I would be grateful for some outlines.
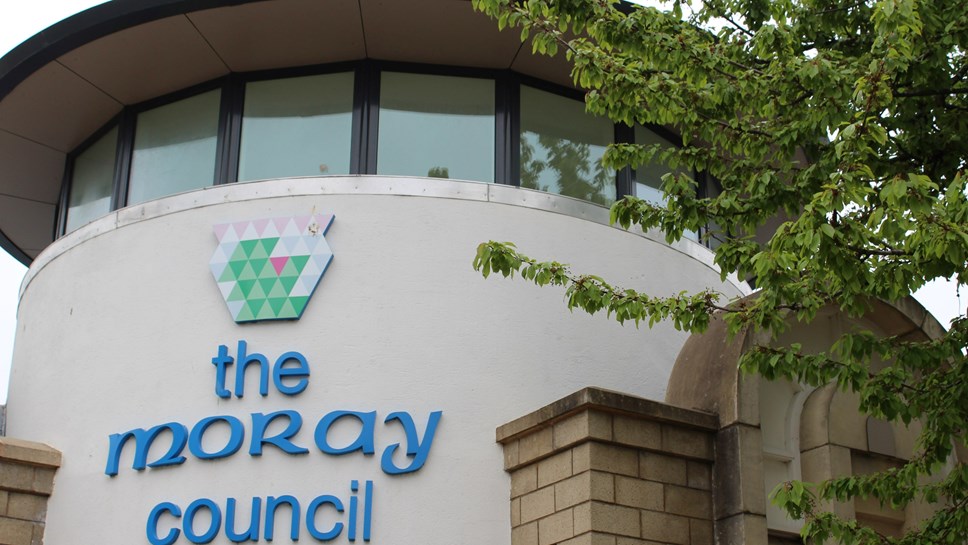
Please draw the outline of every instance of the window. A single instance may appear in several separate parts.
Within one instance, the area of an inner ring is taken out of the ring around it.
[[[204,93],[141,113],[137,119],[127,201],[129,205],[168,195],[212,185],[214,180],[219,113],[220,91],[216,90]]]
[[[350,165],[354,76],[352,72],[252,82],[246,84],[238,180],[245,181],[283,177],[350,173]]]
[[[114,178],[115,162],[118,137],[118,128],[115,126],[75,157],[73,163],[72,181],[69,196],[65,232],[70,232],[91,221],[110,212]]]
[[[635,179],[635,196],[658,205],[664,205],[666,200],[662,192],[662,176],[670,172],[679,175],[685,175],[694,180],[694,174],[686,168],[680,167],[673,170],[658,157],[663,149],[674,148],[675,144],[653,131],[641,126],[636,125],[634,129],[634,140],[635,144],[650,145],[658,144],[660,148],[649,163],[643,164],[636,168],[634,173]],[[699,242],[699,234],[694,231],[685,231],[683,237]]]
[[[367,174],[432,177],[518,185],[608,206],[616,199],[618,173],[600,163],[608,145],[614,141],[617,127],[609,120],[588,114],[580,97],[556,92],[550,84],[527,85],[490,71],[469,75],[464,69],[452,75],[409,72],[405,69],[381,70],[364,63],[358,70],[341,65],[330,72],[265,79],[264,72],[248,80],[245,75],[226,79],[219,88],[153,107],[136,106],[101,138],[72,155],[64,228],[67,232],[110,211],[112,205],[130,205],[219,183],[305,176]],[[621,179],[621,189],[661,204],[661,177],[671,170],[658,159]],[[670,148],[676,143],[640,125],[627,136],[636,142]],[[685,235],[697,240],[696,232]]]
[[[495,85],[493,80],[487,79],[392,72],[383,72],[381,76],[377,174],[424,176],[490,182],[494,182],[495,124]]]
[[[674,171],[661,161],[656,154],[651,162],[639,166],[635,171],[635,196],[645,200],[651,201],[657,204],[661,204],[665,202],[661,189],[663,175],[672,172],[678,175],[684,174],[692,178],[692,174],[686,169],[680,167]],[[636,144],[649,145],[659,144],[664,149],[675,147],[673,143],[647,128],[637,125],[634,129],[634,140]]]
[[[583,102],[526,86],[520,86],[520,174],[521,186],[578,198],[605,205],[615,199],[615,172],[602,166],[601,160],[607,145],[613,141],[615,127],[609,120],[588,115]]]

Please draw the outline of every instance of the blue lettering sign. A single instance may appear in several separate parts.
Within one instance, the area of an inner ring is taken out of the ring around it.
[[[302,518],[307,534],[317,541],[332,541],[344,533],[350,542],[355,542],[361,526],[363,542],[369,542],[371,534],[374,486],[372,481],[364,481],[362,504],[362,518],[359,512],[359,481],[353,480],[347,510],[345,502],[336,496],[327,494],[317,496],[310,501]],[[201,498],[190,503],[183,512],[179,506],[170,502],[159,503],[150,511],[145,530],[150,545],[174,545],[182,535],[191,543],[202,544],[212,542],[222,530],[223,510],[214,500]],[[226,498],[224,510],[224,534],[232,543],[258,542],[260,526],[264,529],[262,538],[269,543],[274,539],[277,513],[280,507],[286,507],[290,513],[290,541],[298,541],[300,537],[301,506],[298,499],[288,494],[278,497],[268,496],[264,504],[261,497],[252,497],[248,526],[243,532],[236,532],[238,516],[238,501],[234,498]],[[332,520],[332,514],[336,514],[335,521],[328,527],[320,528],[319,520]],[[161,522],[166,514],[176,520],[181,519],[181,525]],[[201,534],[196,531],[196,516],[201,523]],[[161,538],[158,534],[166,529],[166,533]],[[198,515],[207,510],[207,515]]]
[[[351,480],[348,502],[327,493],[311,499],[304,512],[298,499],[291,495],[252,497],[248,523],[240,520],[236,498],[226,498],[224,509],[212,499],[201,498],[191,502],[185,509],[171,502],[161,502],[150,511],[146,523],[146,538],[151,545],[174,545],[182,536],[190,543],[203,544],[212,542],[224,528],[224,536],[233,543],[261,540],[273,541],[279,511],[289,511],[289,538],[298,541],[301,527],[316,541],[331,541],[345,534],[347,541],[355,542],[361,528],[363,542],[371,539],[374,482],[366,480],[360,497],[360,480]],[[171,422],[109,435],[105,473],[112,477],[118,475],[125,445],[133,441],[134,449],[131,466],[135,470],[183,464],[186,460],[185,450],[197,460],[213,460],[229,457],[239,452],[246,439],[247,427],[239,416],[217,415],[203,418],[189,429],[184,423]],[[268,396],[270,380],[277,391],[288,396],[300,394],[308,388],[310,372],[308,359],[297,351],[283,352],[270,368],[269,358],[257,352],[250,352],[246,340],[238,340],[234,357],[226,345],[220,345],[211,361],[215,368],[215,395],[221,399],[242,398],[245,392],[247,368],[255,365],[258,369],[260,396]],[[377,451],[377,411],[334,410],[321,415],[313,430],[312,442],[320,453],[332,456],[359,454],[372,457]],[[442,413],[436,410],[429,413],[421,436],[413,416],[404,410],[388,413],[383,421],[386,426],[401,426],[405,441],[386,445],[380,457],[380,468],[387,476],[419,471],[427,461]],[[267,444],[290,456],[308,454],[309,449],[301,445],[298,436],[303,426],[303,415],[293,410],[250,414],[248,455],[259,458]],[[333,446],[329,439],[330,429],[340,421],[359,424],[359,431],[349,444]],[[228,427],[228,438],[213,445],[211,438],[206,451],[205,435],[212,426]],[[156,442],[167,448],[161,456],[149,462],[148,458]],[[270,426],[277,420],[285,422],[285,428],[268,436]],[[227,388],[230,380],[234,389]]]

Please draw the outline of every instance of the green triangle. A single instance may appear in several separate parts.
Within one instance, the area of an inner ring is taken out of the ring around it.
[[[266,263],[269,263],[268,259],[256,259],[254,258],[250,260],[250,265],[252,269],[255,278],[262,278],[261,273],[265,267]]]
[[[242,306],[237,317],[235,318],[237,322],[246,321],[250,321],[256,318],[255,317],[247,304]]]
[[[278,278],[260,278],[258,281],[260,285],[263,292],[268,298],[270,293],[278,282]]]
[[[242,268],[241,272],[238,275],[239,280],[253,280],[257,278],[254,270],[249,262],[246,262]]]
[[[288,298],[289,291],[287,290],[279,279],[276,279],[273,286],[267,292],[269,298]]]
[[[240,243],[235,248],[232,255],[229,260],[229,262],[245,261],[247,257],[245,253],[244,249]]]
[[[305,255],[307,256],[293,256],[289,261],[294,262],[296,270],[297,270],[297,274],[301,274],[304,268],[310,257],[311,256]]]
[[[259,274],[259,279],[266,278],[275,279],[279,277],[271,261],[267,259],[265,264],[262,268]]]
[[[259,241],[258,238],[254,240],[244,240],[239,242],[241,248],[242,248],[243,252],[246,257],[250,257],[254,248],[255,248]]]
[[[218,281],[219,282],[226,282],[235,281],[237,278],[237,274],[235,270],[231,266],[229,263],[224,269],[222,274]]]
[[[230,261],[228,264],[227,269],[231,269],[233,273],[236,280],[241,274],[247,263],[247,260],[243,260],[241,261]]]
[[[266,301],[257,315],[257,319],[272,319],[276,317],[276,314],[269,303]]]
[[[271,297],[267,299],[267,305],[271,307],[275,316],[278,316],[284,304],[287,300],[287,297],[275,298]]]
[[[256,284],[256,280],[239,280],[237,284],[243,295],[247,300],[254,285]]]
[[[256,281],[247,296],[247,300],[252,301],[259,299],[264,299],[267,295],[258,281]]]
[[[261,245],[265,252],[267,257],[270,256],[273,250],[279,241],[279,237],[270,237],[268,238],[261,239]]]
[[[297,315],[301,313],[305,307],[307,303],[309,298],[305,296],[300,296],[296,297],[290,297],[289,299],[292,303],[293,308],[296,312]]]
[[[249,309],[250,312],[253,316],[255,320],[259,315],[266,302],[265,298],[256,298],[254,299],[249,299],[246,305]]]
[[[289,298],[287,298],[281,308],[278,314],[278,318],[297,318],[298,314],[293,307],[292,303]]]
[[[227,299],[227,301],[237,301],[244,300],[245,298],[240,286],[237,282],[234,286]]]
[[[253,250],[250,259],[268,259],[269,255],[265,253],[263,246],[256,246]]]
[[[287,295],[292,292],[294,286],[300,277],[296,276],[289,276],[287,277],[281,277],[280,280],[281,285],[284,289]]]
[[[287,262],[283,269],[279,274],[280,277],[298,277],[300,273],[300,269],[297,268],[294,262],[294,258],[290,258]]]

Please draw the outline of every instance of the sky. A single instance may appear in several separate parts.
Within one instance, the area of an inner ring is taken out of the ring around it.
[[[102,2],[98,0],[43,0],[36,2],[17,2],[7,1],[0,4],[0,56],[35,34],[64,18]],[[4,252],[0,251],[0,403],[5,403],[7,398],[10,362],[13,349],[16,324],[16,312],[20,287],[26,268]],[[941,280],[931,283],[917,292],[914,296],[946,327],[954,317],[965,312],[968,293],[963,293],[959,299],[956,294],[954,283]]]
[[[10,50],[40,31],[73,14],[103,2],[99,0],[40,0],[36,2],[15,2],[11,0],[0,1],[0,56],[4,55]],[[0,403],[6,403],[10,365],[13,348],[16,323],[16,311],[19,298],[19,288],[27,268],[0,249]]]

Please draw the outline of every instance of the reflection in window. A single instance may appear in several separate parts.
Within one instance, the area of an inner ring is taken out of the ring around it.
[[[65,232],[69,232],[94,219],[110,212],[118,134],[118,130],[115,126],[74,159]]]
[[[163,196],[208,186],[213,183],[216,157],[220,91],[214,90],[144,112],[138,116],[135,136],[128,195],[128,204],[135,204]]]
[[[678,175],[684,174],[692,178],[692,174],[685,168],[672,169],[662,163],[658,156],[660,149],[651,162],[641,165],[635,169],[635,196],[652,202],[656,204],[661,204],[665,202],[661,189],[663,175],[672,172]],[[635,126],[634,133],[634,140],[636,144],[649,145],[659,144],[663,148],[673,148],[674,144],[652,131],[641,126]]]
[[[495,89],[493,80],[473,78],[389,72],[383,72],[381,76],[377,174],[426,176],[490,182],[494,180],[495,123]]]
[[[634,129],[634,140],[635,144],[650,145],[658,144],[662,147],[655,154],[650,162],[642,165],[635,169],[635,196],[658,205],[663,205],[667,202],[661,190],[662,182],[662,176],[671,172],[677,175],[685,175],[694,180],[692,172],[682,166],[674,170],[660,160],[659,155],[662,150],[674,147],[673,143],[652,131],[637,125]],[[694,231],[685,231],[683,237],[689,239],[699,241],[699,235]]]
[[[521,115],[520,174],[521,186],[578,198],[605,205],[615,199],[615,172],[602,166],[601,160],[607,145],[613,141],[614,127],[609,120],[588,115],[582,102],[521,85],[520,93]]]
[[[238,179],[242,181],[284,177],[330,174],[348,174],[350,170],[350,156],[354,75],[350,72],[253,82],[246,85]]]
[[[704,231],[703,240],[700,241],[708,247],[713,250],[717,249],[727,237],[725,232],[715,221],[708,222]],[[721,188],[718,183],[709,177],[705,178],[705,196],[710,199],[714,199],[719,196],[722,192]]]

